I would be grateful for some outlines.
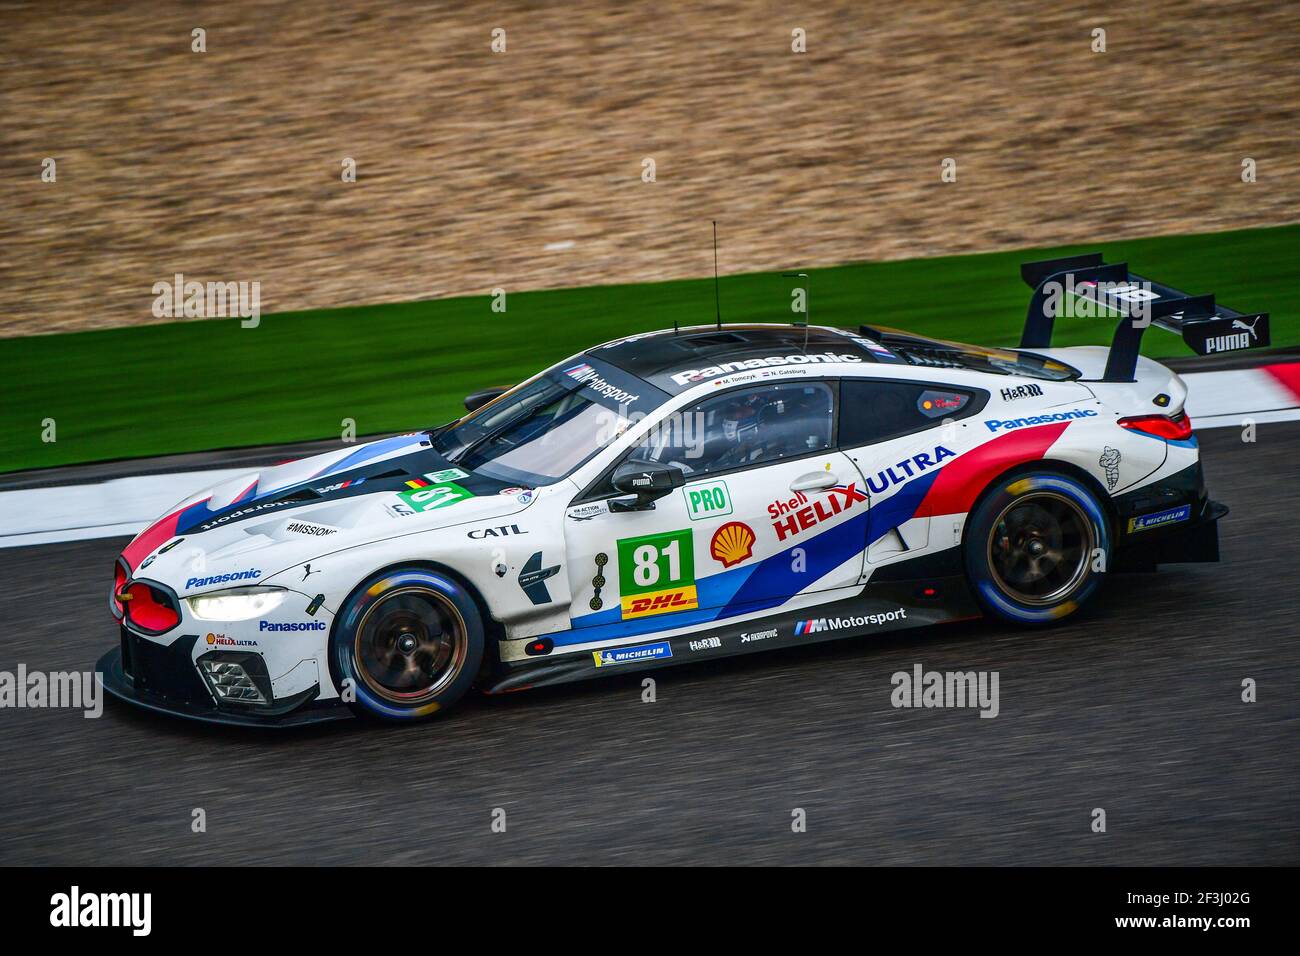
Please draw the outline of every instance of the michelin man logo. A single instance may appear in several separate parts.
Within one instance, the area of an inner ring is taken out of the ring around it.
[[[1113,491],[1119,481],[1119,467],[1121,456],[1119,450],[1106,446],[1099,460],[1099,464],[1105,471],[1108,488]]]

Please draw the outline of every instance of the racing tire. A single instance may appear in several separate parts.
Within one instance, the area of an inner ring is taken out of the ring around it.
[[[1033,471],[1006,476],[989,487],[970,516],[963,546],[964,561],[975,596],[984,609],[995,616],[1021,625],[1038,626],[1055,623],[1074,613],[1096,590],[1111,559],[1111,533],[1108,519],[1094,492],[1081,480],[1057,471]]]
[[[470,688],[483,663],[486,641],[481,613],[475,599],[450,576],[429,568],[410,567],[379,572],[361,583],[346,600],[338,615],[329,650],[331,674],[349,706],[359,715],[391,721],[414,721],[426,719],[458,702]],[[347,701],[349,686],[356,700]]]

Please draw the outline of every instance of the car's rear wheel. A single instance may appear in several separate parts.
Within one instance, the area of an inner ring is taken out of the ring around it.
[[[333,675],[354,710],[366,715],[392,720],[424,719],[456,703],[469,689],[483,661],[485,641],[481,615],[474,599],[451,577],[426,568],[404,568],[379,573],[361,584],[346,601],[331,639],[330,656]]]
[[[1094,592],[1110,559],[1109,521],[1092,490],[1080,480],[1061,473],[1036,471],[1003,478],[985,494],[970,516],[964,547],[966,566],[978,600],[986,610],[1006,620],[1033,625],[1052,623],[1071,615]]]

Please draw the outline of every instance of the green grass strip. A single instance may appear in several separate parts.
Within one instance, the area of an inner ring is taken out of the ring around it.
[[[491,312],[489,295],[262,316],[259,328],[242,329],[238,320],[200,320],[120,329],[0,340],[0,471],[338,436],[348,418],[361,434],[428,427],[458,416],[464,394],[488,385],[513,383],[570,354],[623,334],[713,321],[713,282],[709,279],[510,293],[505,314]],[[1245,312],[1270,311],[1274,346],[1300,344],[1300,224],[1275,228],[881,263],[859,263],[811,271],[811,322],[828,325],[882,324],[961,341],[992,345],[1016,345],[1030,292],[1018,276],[1021,261],[1093,251],[1189,293],[1216,292],[1219,302]],[[721,282],[723,317],[726,322],[789,322],[792,280],[770,273],[727,276]],[[1083,319],[1061,319],[1054,344],[1108,344],[1112,327]],[[1178,337],[1157,329],[1145,335],[1143,352],[1154,357],[1189,353]],[[42,441],[45,420],[54,419],[57,442]],[[142,311],[153,301],[149,289],[141,289]],[[792,249],[791,270],[800,266]]]

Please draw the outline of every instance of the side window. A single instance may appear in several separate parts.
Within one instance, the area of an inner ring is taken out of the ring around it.
[[[669,417],[627,456],[634,459],[677,465],[689,479],[710,473],[764,464],[805,455],[831,447],[834,415],[834,394],[831,386],[820,381],[769,385],[725,393],[708,399]]]
[[[987,398],[982,392],[945,387],[937,384],[889,381],[871,379],[844,379],[841,383],[840,446],[847,448],[877,443],[941,424],[944,420],[965,418],[982,408]]]

